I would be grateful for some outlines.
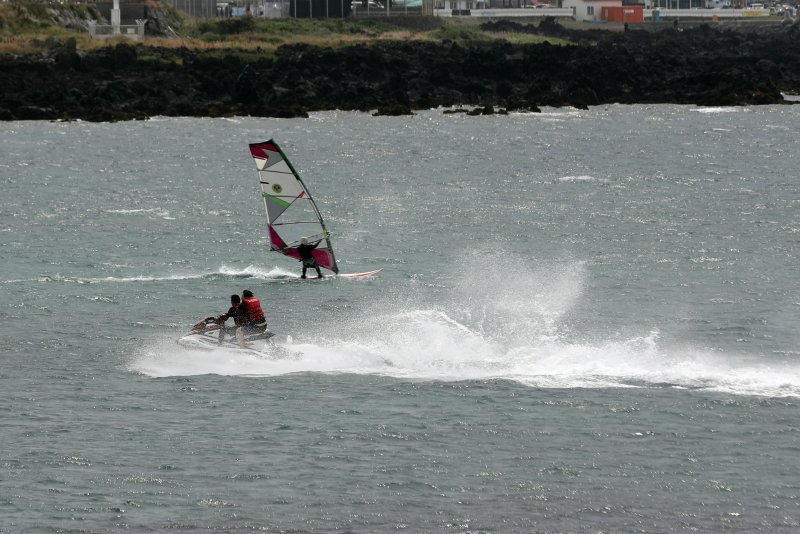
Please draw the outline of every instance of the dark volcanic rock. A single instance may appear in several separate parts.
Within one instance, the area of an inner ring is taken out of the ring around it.
[[[394,104],[396,105],[385,105],[379,106],[373,116],[394,116],[413,115],[411,108],[406,105]]]
[[[37,119],[131,120],[154,116],[227,116],[304,117],[310,111],[333,109],[376,111],[376,115],[403,115],[434,106],[464,106],[483,114],[496,109],[539,111],[539,106],[573,106],[581,108],[608,103],[675,103],[713,105],[773,104],[783,102],[781,92],[800,93],[800,32],[797,25],[777,26],[757,31],[719,30],[705,26],[683,30],[574,33],[548,20],[533,28],[505,21],[494,23],[505,31],[532,31],[559,34],[592,44],[560,46],[546,44],[514,45],[501,41],[463,45],[450,42],[383,42],[332,49],[302,45],[282,46],[274,56],[244,63],[233,49],[225,58],[184,49],[162,49],[125,43],[80,54],[73,42],[49,44],[44,53],[24,55],[0,55],[0,120]]]

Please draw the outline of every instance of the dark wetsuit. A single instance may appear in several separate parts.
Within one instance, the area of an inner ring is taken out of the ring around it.
[[[301,260],[304,266],[309,267],[313,267],[316,265],[316,261],[313,256],[312,251],[319,246],[319,242],[312,245],[310,244],[301,244],[297,246],[297,250]]]
[[[241,326],[246,319],[246,314],[244,308],[240,305],[235,305],[230,307],[226,314],[220,316],[219,320],[223,323],[228,319],[233,319],[236,326]]]
[[[221,326],[220,337],[220,342],[224,338],[225,334],[233,335],[238,327],[242,326],[247,319],[245,309],[240,305],[232,305],[226,313],[220,316],[217,320]],[[235,326],[231,327],[224,326],[227,319],[233,319]]]
[[[297,250],[303,265],[302,278],[306,278],[306,272],[309,267],[314,268],[321,279],[322,275],[316,260],[313,256],[312,252],[320,243],[319,241],[313,244],[301,244],[297,246]]]

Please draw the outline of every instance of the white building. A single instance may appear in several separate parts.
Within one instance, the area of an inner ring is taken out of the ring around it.
[[[601,20],[601,12],[603,7],[620,7],[622,4],[622,0],[563,0],[562,7],[572,9],[575,20],[591,22]]]

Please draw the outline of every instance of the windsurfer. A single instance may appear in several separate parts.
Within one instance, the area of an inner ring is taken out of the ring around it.
[[[318,278],[323,278],[319,265],[313,255],[312,251],[320,244],[321,240],[318,240],[312,244],[310,244],[307,238],[303,237],[300,241],[300,245],[297,246],[298,253],[303,266],[301,278],[305,280],[308,267],[313,267],[316,271],[318,275]]]
[[[289,160],[273,139],[266,142],[250,144],[250,151],[256,165],[268,226],[270,250],[278,252],[303,262],[303,275],[311,267],[318,272],[318,278],[322,278],[321,268],[326,268],[335,273],[339,273],[330,240],[330,236],[321,214],[312,197],[310,192]],[[293,240],[306,235],[306,240],[312,242],[298,243]],[[317,240],[320,235],[325,242],[322,247]],[[291,244],[287,244],[286,237],[291,237]],[[281,236],[286,231],[288,235]]]

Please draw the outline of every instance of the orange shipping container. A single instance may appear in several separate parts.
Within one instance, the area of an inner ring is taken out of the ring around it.
[[[602,7],[601,12],[601,19],[611,22],[644,22],[643,6],[639,5],[626,5],[624,6],[616,6]]]

